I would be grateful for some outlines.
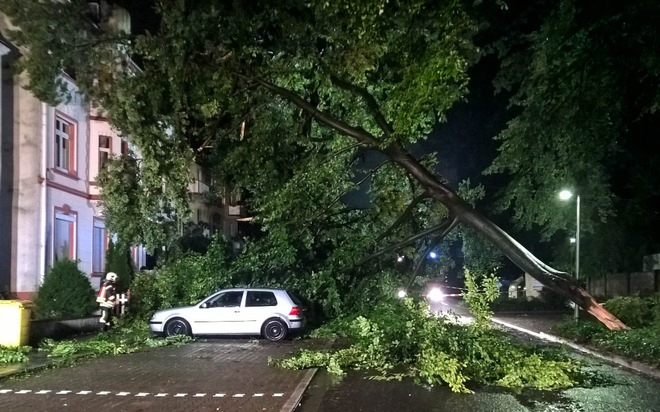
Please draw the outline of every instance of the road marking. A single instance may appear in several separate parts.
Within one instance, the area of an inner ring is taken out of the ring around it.
[[[52,390],[42,390],[34,391],[30,389],[15,390],[11,389],[0,389],[0,394],[11,394],[11,393],[24,395],[27,394],[39,394],[41,395],[51,393],[59,395],[65,395],[73,393],[77,395],[85,395],[94,394],[98,396],[103,396],[112,395],[125,397],[130,396],[132,392],[124,391],[115,392],[111,391],[100,391],[95,393],[89,390],[82,390],[75,392],[71,390],[60,390],[56,392]],[[170,396],[177,398],[183,398],[189,396],[196,398],[201,398],[206,397],[209,393],[196,393],[192,394],[186,393],[176,393],[171,395],[168,393],[159,393],[139,392],[134,395],[136,397],[148,397],[152,396],[158,398],[164,398]],[[236,393],[232,394],[222,393],[214,393],[211,397],[218,398],[226,398],[224,397],[241,398],[250,397],[257,398],[269,396],[276,397],[283,397],[286,393],[274,393],[270,394],[266,393],[255,393],[251,394],[243,393]]]

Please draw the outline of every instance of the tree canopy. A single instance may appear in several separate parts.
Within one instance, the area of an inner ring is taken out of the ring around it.
[[[98,77],[80,76],[81,89],[106,109],[112,122],[139,147],[142,186],[138,191],[145,211],[185,210],[188,165],[194,160],[216,165],[224,181],[247,190],[257,219],[275,248],[264,247],[265,257],[254,265],[269,268],[286,266],[291,270],[306,261],[346,286],[363,280],[367,274],[382,276],[384,260],[370,261],[366,273],[361,258],[389,245],[404,245],[416,233],[442,237],[459,223],[493,243],[521,269],[574,300],[613,329],[624,326],[567,276],[540,261],[492,222],[478,213],[433,171],[434,157],[414,158],[407,148],[428,136],[431,129],[468,90],[467,68],[480,54],[472,39],[479,27],[469,4],[459,1],[284,1],[275,5],[262,1],[228,2],[164,1],[156,7],[160,18],[158,30],[131,38],[108,30],[93,31],[75,19],[57,21],[67,27],[62,36],[49,25],[24,24],[38,15],[51,22],[54,16],[79,13],[85,2],[51,3],[0,0],[0,5],[23,31],[15,38],[29,49],[43,52],[24,56],[24,64],[33,78],[31,89],[43,100],[59,99],[52,74],[38,71],[44,54],[68,48],[86,48],[85,54],[59,53],[52,63],[62,70],[84,66],[82,73],[98,71]],[[353,166],[366,151],[382,154],[382,163],[366,171],[372,208],[354,211],[340,201],[343,195],[360,184]],[[140,61],[140,70],[129,70],[119,64],[122,52]],[[150,241],[139,226],[131,236],[138,241]],[[361,266],[358,276],[350,269]],[[117,222],[110,230],[122,230]]]
[[[487,173],[506,173],[509,177],[508,184],[501,192],[500,209],[516,211],[514,219],[520,228],[539,230],[546,240],[562,229],[575,230],[574,207],[560,207],[556,194],[566,187],[582,197],[581,228],[587,237],[584,271],[593,276],[621,270],[639,271],[643,254],[655,253],[660,246],[655,235],[660,225],[656,211],[660,197],[658,189],[658,139],[649,139],[660,123],[659,64],[660,33],[652,17],[660,14],[660,5],[654,1],[619,2],[553,1],[534,3],[535,25],[521,17],[509,23],[492,49],[498,56],[502,66],[495,83],[497,90],[510,97],[510,108],[513,115],[507,126],[498,136],[499,154]],[[518,11],[522,17],[532,7],[527,5]]]

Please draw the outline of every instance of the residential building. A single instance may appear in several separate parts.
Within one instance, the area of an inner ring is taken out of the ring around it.
[[[108,156],[128,151],[128,142],[120,137],[104,117],[96,115],[89,102],[79,91],[74,80],[62,75],[72,96],[71,100],[54,107],[40,101],[24,88],[28,79],[26,73],[16,74],[12,68],[22,53],[0,34],[0,79],[0,262],[0,294],[21,299],[32,298],[49,267],[57,260],[67,258],[78,261],[80,269],[89,275],[92,285],[97,286],[105,268],[105,252],[108,240],[104,219],[99,203],[99,190],[95,182],[98,173]],[[144,248],[135,248],[133,256],[136,266],[141,266],[146,260]],[[6,29],[9,23],[0,14],[1,29]]]
[[[192,214],[190,222],[203,228],[205,235],[209,236],[213,233],[220,232],[230,239],[237,241],[245,234],[246,228],[252,218],[246,217],[247,212],[245,207],[241,205],[240,192],[224,187],[219,188],[220,195],[215,194],[218,188],[216,183],[210,177],[209,170],[197,164],[193,164],[190,169],[191,182],[188,188],[190,195],[190,207]]]
[[[103,163],[108,157],[128,150],[128,142],[122,139],[103,117],[91,115],[89,102],[79,93],[73,79],[65,78],[72,96],[71,100],[53,107],[41,102],[23,87],[27,78],[25,73],[17,75],[10,70],[19,54],[17,50],[9,48],[4,40],[4,49],[10,49],[2,56],[2,106],[0,176],[1,201],[0,210],[0,290],[22,299],[29,299],[40,285],[47,270],[55,261],[65,258],[79,261],[79,268],[89,275],[93,285],[97,285],[105,266],[105,254],[108,236],[99,202],[99,190],[95,183],[96,177]],[[145,261],[144,250],[138,250],[134,256],[137,265]]]
[[[32,299],[52,263],[63,258],[78,260],[79,268],[88,275],[92,285],[97,288],[105,267],[105,255],[108,239],[102,208],[99,203],[100,190],[96,183],[98,174],[106,160],[113,155],[124,154],[133,149],[128,141],[112,127],[103,112],[93,108],[89,101],[79,92],[74,79],[62,74],[72,96],[71,100],[54,107],[40,101],[24,88],[28,79],[26,73],[16,74],[12,69],[21,52],[2,35],[8,23],[0,12],[0,261],[0,298],[9,296],[21,299]],[[218,230],[236,240],[240,233],[239,220],[244,217],[244,209],[237,205],[236,197],[214,198],[207,196],[211,182],[203,168],[193,164],[190,172],[195,181],[190,186],[193,223],[206,225],[209,235]],[[140,268],[147,264],[147,253],[143,247],[133,247],[132,256],[135,267]],[[130,31],[130,18],[124,10],[113,15],[113,22]]]

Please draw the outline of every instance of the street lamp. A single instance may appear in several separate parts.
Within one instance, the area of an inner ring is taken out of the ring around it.
[[[575,275],[576,283],[579,279],[579,275],[580,239],[580,197],[578,194],[576,197],[576,232],[575,241],[576,245],[575,262]],[[559,194],[560,200],[569,200],[573,195],[573,193],[567,190],[562,190]],[[574,314],[575,320],[577,323],[579,314],[578,313],[579,309],[576,303]]]

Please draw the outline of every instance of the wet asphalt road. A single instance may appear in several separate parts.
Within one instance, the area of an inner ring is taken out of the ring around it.
[[[287,370],[268,365],[269,357],[287,357],[302,348],[320,349],[313,340],[289,341],[274,344],[263,340],[239,339],[204,339],[179,347],[163,347],[125,355],[85,360],[71,367],[37,371],[27,376],[19,376],[0,380],[0,412],[73,412],[106,411],[120,412],[153,411],[183,412],[190,411],[291,411],[302,395],[301,382],[308,382],[312,375],[308,370]]]
[[[448,387],[429,388],[416,385],[410,380],[399,382],[386,382],[371,380],[364,374],[353,372],[348,374],[344,379],[335,382],[324,372],[319,372],[309,386],[297,411],[309,412],[399,411],[458,412],[462,411],[479,412],[557,411],[568,412],[660,412],[660,382],[611,366],[595,363],[589,368],[597,377],[591,386],[551,392],[535,391],[523,391],[519,393],[492,388],[474,388],[475,394],[453,394]]]
[[[594,412],[660,412],[660,381],[580,355],[573,355],[588,363],[594,378],[588,386],[553,392],[529,391],[516,392],[486,387],[474,387],[476,394],[455,394],[446,387],[431,388],[415,385],[411,380],[383,382],[369,379],[365,373],[353,372],[339,380],[319,370],[300,398],[295,393],[305,388],[305,380],[310,372],[284,370],[267,365],[267,358],[291,355],[303,346],[318,349],[313,342],[295,341],[274,345],[267,342],[241,339],[221,339],[202,341],[179,348],[160,348],[149,352],[88,361],[70,368],[43,371],[19,380],[0,380],[0,412],[40,411],[85,411],[100,410],[123,411],[273,411],[292,410],[300,399],[297,412],[406,411],[470,411],[507,412],[511,411]],[[528,320],[531,325],[535,320],[530,316]]]
[[[410,380],[383,382],[369,379],[367,374],[359,372],[350,372],[342,379],[329,375],[324,371],[319,371],[308,387],[297,412],[411,411],[438,412],[444,411],[459,412],[515,412],[519,411],[550,412],[660,412],[660,381],[580,354],[573,354],[574,357],[588,364],[586,370],[592,374],[593,378],[589,386],[549,392],[528,390],[518,392],[486,387],[473,387],[475,394],[455,394],[447,386],[431,388],[417,385]],[[444,304],[435,309],[466,315],[467,311],[459,306]],[[550,314],[547,322],[539,321],[538,330],[547,330],[549,323],[557,321],[562,315]],[[519,335],[521,339],[531,340],[527,335]],[[531,327],[534,321],[530,319],[526,327]],[[508,319],[513,319],[513,315],[508,315]]]

